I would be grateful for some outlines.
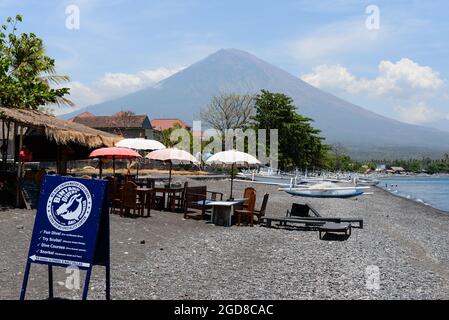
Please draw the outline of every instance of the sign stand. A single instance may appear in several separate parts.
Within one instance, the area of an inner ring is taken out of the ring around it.
[[[106,181],[81,179],[51,176],[46,176],[44,179],[29,252],[20,296],[20,301],[25,299],[31,263],[48,265],[48,285],[49,299],[54,299],[53,274],[53,266],[64,267],[75,266],[87,272],[83,289],[82,299],[87,300],[91,275],[93,266],[105,266],[106,300],[110,300],[110,250],[109,205]]]

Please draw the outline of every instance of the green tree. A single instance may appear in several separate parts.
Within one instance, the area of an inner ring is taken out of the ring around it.
[[[1,25],[0,34],[0,107],[39,110],[44,106],[50,104],[72,104],[66,97],[69,93],[69,88],[52,88],[52,84],[58,85],[70,79],[66,76],[60,76],[55,74],[55,61],[49,57],[45,55],[44,42],[33,33],[27,33],[17,34],[17,26],[22,20],[22,16],[18,15],[14,18],[8,17],[5,24]],[[11,123],[3,118],[2,125],[2,144],[1,149],[3,164],[6,165],[7,152]]]
[[[293,99],[282,93],[274,93],[264,90],[256,97],[255,105],[256,113],[252,118],[254,122],[254,127],[256,130],[263,129],[267,130],[274,129],[278,129],[279,149],[278,153],[279,159],[279,165],[281,169],[291,169],[295,167],[301,168],[314,167],[318,168],[322,166],[322,162],[327,151],[327,147],[323,143],[323,139],[319,135],[320,131],[311,125],[312,119],[302,116],[296,112],[296,107],[293,103]],[[269,137],[267,137],[267,145],[270,145]]]

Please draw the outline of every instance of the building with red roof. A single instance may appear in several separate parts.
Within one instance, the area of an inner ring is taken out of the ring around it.
[[[155,119],[151,120],[151,124],[154,130],[160,132],[179,126],[190,131],[191,127],[183,121],[179,119],[175,118],[169,118],[165,119]]]

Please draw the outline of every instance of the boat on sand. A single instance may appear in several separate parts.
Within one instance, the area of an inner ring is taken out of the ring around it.
[[[325,182],[327,183],[317,184],[310,187],[294,188],[280,188],[279,190],[287,193],[294,196],[310,197],[319,198],[349,198],[359,196],[364,194],[366,190],[371,187],[339,187],[333,183]]]

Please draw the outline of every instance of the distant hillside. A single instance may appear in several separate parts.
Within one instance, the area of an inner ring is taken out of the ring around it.
[[[449,120],[444,119],[442,120],[435,121],[433,122],[428,124],[428,126],[439,129],[446,132],[449,132]]]
[[[296,77],[246,52],[234,49],[219,51],[164,80],[157,85],[117,99],[89,107],[89,111],[97,115],[108,115],[121,110],[131,110],[140,114],[147,114],[151,118],[180,118],[189,123],[193,120],[199,118],[200,109],[207,105],[212,97],[221,93],[256,93],[263,89],[284,93],[292,97],[299,108],[299,112],[315,120],[315,126],[322,130],[328,143],[341,143],[346,146],[352,156],[358,159],[392,157],[438,156],[449,151],[449,133],[426,127],[407,124],[384,117],[343,100],[316,88]],[[67,119],[76,114],[68,114]],[[86,110],[80,110],[77,114]]]

